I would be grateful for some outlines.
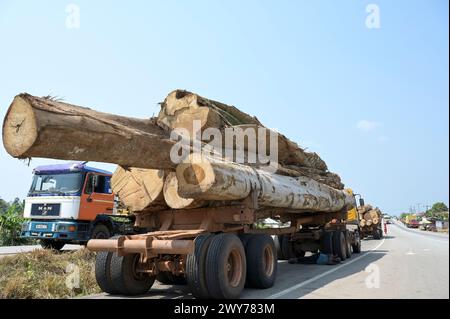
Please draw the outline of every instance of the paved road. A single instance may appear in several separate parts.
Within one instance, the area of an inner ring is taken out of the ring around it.
[[[364,253],[355,256],[336,266],[302,265],[291,265],[283,261],[279,262],[277,281],[274,287],[265,290],[249,289],[244,290],[242,298],[272,299],[277,298],[383,298],[389,299],[396,298],[449,298],[449,245],[448,236],[435,236],[434,234],[413,232],[392,223],[388,229],[388,236],[381,240],[364,240],[362,245]],[[177,298],[192,298],[185,286],[168,286],[155,284],[149,294],[139,297],[144,299]],[[88,297],[91,298],[124,298],[103,294]]]
[[[14,255],[20,253],[28,252],[32,251],[36,249],[42,249],[40,245],[26,245],[24,246],[0,246],[0,257],[10,255]],[[65,245],[63,249],[64,250],[73,250],[78,249],[83,246],[77,245]]]

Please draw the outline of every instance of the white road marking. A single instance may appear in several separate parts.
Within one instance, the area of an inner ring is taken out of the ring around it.
[[[416,255],[416,253],[410,250],[411,251],[409,251],[406,253],[404,254],[409,255]]]
[[[346,262],[323,273],[309,279],[303,282],[293,286],[289,288],[267,297],[264,299],[275,299],[296,290],[317,280],[330,274],[335,272],[342,268],[351,264],[366,256],[367,256],[379,248],[384,244],[385,240],[383,238],[382,242],[375,247],[364,253],[362,255],[355,258],[350,261]]]

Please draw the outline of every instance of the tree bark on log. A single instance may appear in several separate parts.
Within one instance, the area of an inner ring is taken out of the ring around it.
[[[158,124],[168,130],[172,130],[178,128],[186,129],[193,136],[193,121],[196,120],[200,121],[200,128],[202,131],[207,128],[216,128],[222,131],[226,128],[234,128],[253,131],[258,136],[258,128],[261,127],[265,128],[258,119],[247,114],[234,107],[215,101],[207,99],[191,92],[180,90],[175,90],[169,94],[161,105],[161,110],[158,116]],[[278,159],[281,164],[296,164],[321,170],[328,170],[325,162],[315,153],[306,152],[295,143],[283,135],[278,133]],[[266,141],[270,140],[269,139],[270,130],[266,128],[267,132]],[[266,143],[266,151],[269,151],[269,143]],[[225,147],[224,139],[221,146]]]
[[[245,124],[253,124],[262,125],[256,117],[252,117],[233,106],[226,105],[226,104],[205,98],[193,93],[183,90],[175,90],[169,94],[161,105],[161,110],[158,116],[158,122],[161,126],[171,130],[177,128],[184,128],[188,130],[192,133],[192,120],[199,120],[201,123],[201,128],[214,127],[220,129],[234,125]]]
[[[177,166],[176,173],[178,180],[178,189],[180,196],[206,200],[236,200],[246,198],[253,190],[258,196],[258,204],[263,207],[274,207],[290,209],[301,211],[311,211],[334,212],[347,208],[354,207],[354,197],[345,191],[337,190],[317,182],[307,177],[299,177],[295,178],[273,174],[246,166],[231,162],[227,162],[216,159],[203,157],[199,158],[198,154],[192,154],[182,163]]]
[[[164,176],[165,174],[164,170],[145,169],[135,168],[125,169],[119,166],[114,173],[111,182],[112,191],[117,195],[124,205],[132,211],[137,212],[145,210],[150,211],[162,210],[167,208],[163,195]]]
[[[44,98],[40,98],[24,93],[15,97],[5,117],[3,124],[3,143],[8,153],[14,157],[19,158],[41,157],[68,160],[83,160],[114,163],[126,167],[161,168],[170,168],[174,169],[175,165],[170,159],[170,149],[176,143],[170,140],[166,132],[157,125],[153,119],[144,120],[125,117],[99,112],[86,108]]]
[[[165,179],[164,184],[163,192],[165,201],[170,208],[175,209],[181,209],[196,208],[201,207],[206,205],[206,202],[202,200],[198,200],[191,198],[185,198],[180,196],[178,192],[178,180],[176,175],[174,172],[170,172]]]

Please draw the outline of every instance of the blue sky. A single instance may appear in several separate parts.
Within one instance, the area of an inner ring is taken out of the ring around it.
[[[266,126],[277,129],[304,147],[319,153],[331,170],[340,174],[345,184],[388,213],[398,214],[417,204],[428,205],[438,201],[449,202],[449,91],[448,0],[369,1],[346,0],[338,1],[234,1],[121,1],[0,1],[0,119],[17,93],[26,92],[40,96],[51,94],[59,96],[70,102],[103,111],[131,116],[146,117],[158,114],[158,104],[172,89],[183,88],[237,106],[248,113],[256,115]],[[32,167],[51,161],[33,158],[30,165],[10,157],[2,147],[0,151],[0,197],[10,201],[17,196],[23,198],[29,187]],[[66,28],[66,5],[75,3],[80,8],[80,29]],[[366,5],[374,3],[380,10],[380,29],[369,29],[366,25]],[[100,164],[104,168],[114,169],[114,165]]]

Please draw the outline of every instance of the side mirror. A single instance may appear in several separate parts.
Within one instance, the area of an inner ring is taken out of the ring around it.
[[[364,199],[362,198],[359,199],[359,204],[360,206],[364,206],[365,204]]]

